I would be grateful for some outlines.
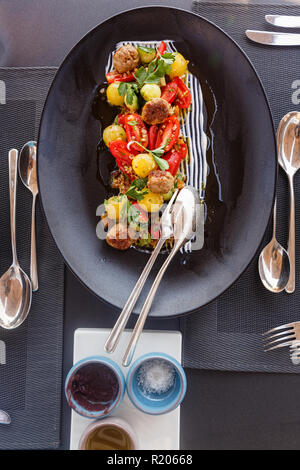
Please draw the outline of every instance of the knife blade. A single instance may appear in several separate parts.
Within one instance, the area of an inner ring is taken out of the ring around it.
[[[279,27],[290,28],[300,28],[300,16],[294,16],[274,15],[266,15],[265,18],[267,22],[271,24]]]
[[[279,46],[300,46],[300,34],[290,33],[270,32],[266,31],[246,30],[246,36],[253,41],[262,44],[266,45]]]

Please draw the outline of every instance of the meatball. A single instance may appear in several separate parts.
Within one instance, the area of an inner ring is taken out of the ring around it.
[[[147,124],[152,125],[159,124],[165,121],[169,115],[171,110],[170,104],[165,100],[161,98],[155,98],[145,103],[142,112],[142,118]]]
[[[137,67],[139,63],[139,56],[138,51],[133,45],[127,44],[128,45],[121,46],[115,53],[113,57],[113,63],[114,67],[118,73],[122,73],[130,71]]]
[[[110,246],[119,250],[126,250],[132,245],[133,241],[130,237],[129,235],[127,226],[123,224],[119,223],[117,223],[108,231],[106,239],[107,242]]]
[[[168,193],[174,186],[174,178],[171,173],[167,171],[155,170],[151,172],[149,176],[147,185],[151,192],[155,193],[164,194]]]

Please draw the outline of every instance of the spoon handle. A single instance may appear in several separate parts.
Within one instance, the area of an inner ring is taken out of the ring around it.
[[[16,197],[17,175],[18,150],[12,148],[9,152],[9,184],[10,206],[10,217],[11,239],[12,252],[13,260],[13,264],[18,264],[16,248],[16,226],[15,228],[16,220]]]
[[[160,238],[143,271],[140,276],[125,305],[106,342],[104,347],[106,351],[112,353],[115,349],[118,343],[120,337],[127,323],[131,313],[135,305],[143,287],[148,277],[154,263],[160,251],[165,240]]]
[[[30,272],[30,276],[32,284],[32,288],[33,292],[37,291],[38,289],[38,275],[37,262],[36,241],[36,234],[35,217],[36,199],[36,195],[35,193],[33,197],[32,208],[32,212],[31,233],[31,255]]]
[[[123,357],[122,363],[125,367],[129,366],[132,360],[140,334],[141,334],[147,317],[154,299],[157,290],[160,284],[162,278],[165,272],[171,261],[177,252],[181,245],[182,244],[176,244],[166,260],[160,269],[153,283],[139,316],[134,328],[128,344],[127,348]]]
[[[286,293],[293,293],[295,290],[295,204],[294,197],[293,176],[289,174],[288,180],[289,178],[290,198],[290,202],[289,225],[289,230],[288,249],[288,253],[290,260],[290,275],[288,283],[285,289]]]

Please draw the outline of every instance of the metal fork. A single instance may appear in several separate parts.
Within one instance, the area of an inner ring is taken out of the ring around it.
[[[296,339],[290,347],[290,358],[293,364],[295,365],[299,365],[300,363],[300,341],[297,340]]]
[[[273,350],[284,347],[295,347],[296,343],[300,342],[300,322],[295,322],[283,325],[274,328],[268,331],[263,334],[264,338],[264,350],[265,352]],[[300,355],[300,348],[299,353]]]

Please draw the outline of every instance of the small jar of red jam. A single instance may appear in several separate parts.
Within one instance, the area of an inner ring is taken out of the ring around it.
[[[123,398],[125,389],[125,380],[122,372],[118,365],[113,361],[105,357],[99,356],[93,356],[82,360],[76,363],[69,372],[65,382],[65,394],[70,407],[83,416],[91,418],[101,418],[106,417],[116,410]]]

